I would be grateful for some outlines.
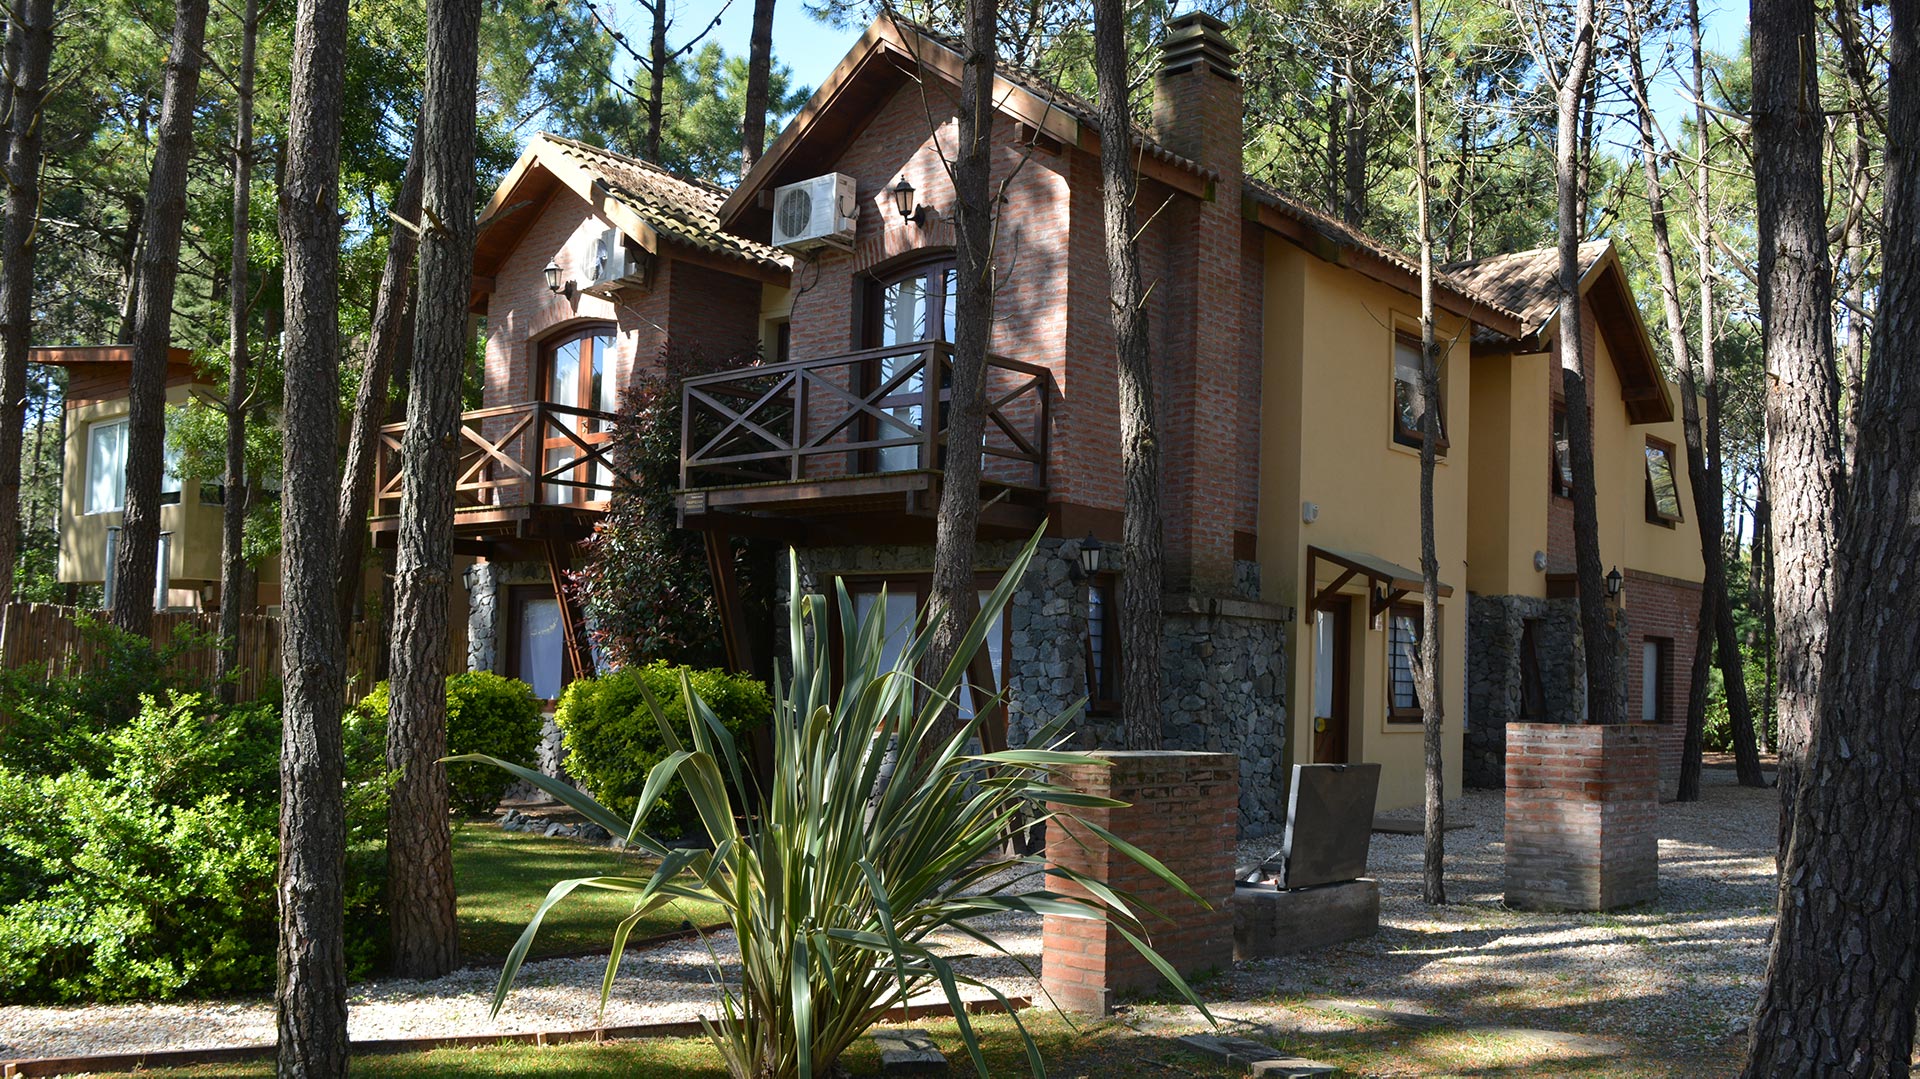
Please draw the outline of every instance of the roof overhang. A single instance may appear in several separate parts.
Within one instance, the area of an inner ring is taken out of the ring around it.
[[[965,59],[950,46],[905,21],[884,14],[877,18],[817,89],[717,212],[723,229],[764,242],[771,227],[770,193],[778,186],[831,171],[843,152],[897,88],[934,76],[946,89],[960,86]],[[1100,147],[1098,131],[1058,103],[1003,74],[995,76],[993,100],[1000,113],[1020,125],[1027,140],[1051,142],[1097,154]],[[1196,164],[1159,149],[1143,147],[1138,155],[1141,175],[1190,196],[1211,197],[1215,177]]]
[[[1244,197],[1244,216],[1325,261],[1354,270],[1364,276],[1404,292],[1418,296],[1421,287],[1418,274],[1364,247],[1335,237],[1252,193]],[[1438,308],[1509,337],[1523,332],[1518,315],[1447,284],[1438,283],[1433,293]]]
[[[132,364],[134,347],[130,344],[84,346],[39,346],[28,349],[28,359],[32,362],[50,366],[68,367],[86,364]],[[192,359],[192,350],[183,347],[170,346],[167,351],[168,366],[190,366]]]
[[[1643,317],[1615,246],[1609,242],[1605,250],[1583,271],[1579,289],[1595,319],[1597,332],[1605,341],[1622,388],[1621,395],[1632,425],[1671,422],[1676,415],[1671,395]],[[1548,352],[1559,330],[1561,308],[1557,305],[1539,329],[1504,335],[1506,340],[1474,343],[1476,354]]]
[[[474,280],[470,309],[484,312],[490,286],[497,273],[559,193],[570,192],[588,204],[594,212],[643,249],[657,255],[660,243],[657,233],[640,215],[617,199],[586,168],[557,151],[558,146],[543,135],[537,135],[496,188],[494,194],[480,213],[476,237],[473,273]]]
[[[1310,609],[1317,609],[1335,598],[1346,585],[1357,577],[1366,581],[1370,616],[1379,614],[1408,594],[1424,590],[1424,579],[1420,573],[1369,553],[1309,545],[1307,549],[1307,587],[1312,592]],[[1337,568],[1333,582],[1323,588],[1318,583],[1318,564],[1324,561]],[[1448,584],[1438,583],[1438,595],[1449,598],[1454,591]]]

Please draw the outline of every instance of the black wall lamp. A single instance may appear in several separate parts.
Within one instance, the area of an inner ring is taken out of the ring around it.
[[[557,295],[564,295],[570,300],[575,290],[574,282],[562,282],[562,272],[556,260],[550,259],[543,271],[546,286],[549,291]]]
[[[916,206],[916,190],[904,176],[890,189],[897,210],[902,218],[911,222],[917,226],[924,225],[930,216],[930,211],[925,206]]]
[[[1605,578],[1605,586],[1607,595],[1610,600],[1617,600],[1622,590],[1623,584],[1623,577],[1617,567],[1612,568]]]
[[[1090,579],[1100,573],[1104,564],[1105,547],[1090,531],[1079,547],[1077,560],[1071,568],[1074,580],[1083,580]]]

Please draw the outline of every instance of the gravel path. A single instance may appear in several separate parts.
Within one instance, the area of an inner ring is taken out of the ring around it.
[[[1202,989],[1223,1015],[1271,1025],[1279,1014],[1268,1002],[1291,995],[1330,997],[1478,1022],[1584,1033],[1667,1045],[1723,1043],[1741,1029],[1762,969],[1772,901],[1774,794],[1735,788],[1729,771],[1708,769],[1703,802],[1661,807],[1661,899],[1651,906],[1616,915],[1548,915],[1501,908],[1501,795],[1469,791],[1452,812],[1471,827],[1447,834],[1450,907],[1428,908],[1419,901],[1421,838],[1375,834],[1371,861],[1383,887],[1381,934],[1306,956],[1246,963]],[[560,959],[526,965],[499,1020],[487,1015],[497,969],[474,969],[429,982],[390,979],[353,987],[350,1036],[363,1039],[568,1029],[595,1026],[604,959]],[[265,1043],[274,1038],[271,1001],[243,1000],[56,1008],[0,1006],[0,1058]],[[679,1020],[715,1012],[709,945],[689,940],[626,956],[604,1019],[610,1026]],[[985,956],[961,964],[1007,994],[1033,994],[1036,988],[1017,962]],[[1011,952],[1038,968],[1038,919],[1005,915],[995,927]],[[1244,843],[1239,861],[1259,860],[1273,851],[1273,839]],[[724,963],[735,955],[729,935],[709,941]],[[1294,1015],[1293,1029],[1310,1029],[1306,1016]]]

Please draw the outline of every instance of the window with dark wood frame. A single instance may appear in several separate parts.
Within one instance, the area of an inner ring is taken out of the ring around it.
[[[957,270],[949,252],[868,277],[864,284],[862,342],[865,348],[908,348],[916,343],[934,341],[951,343],[954,335]],[[879,404],[882,410],[924,431],[925,370],[906,376]],[[883,447],[861,453],[858,470],[886,472],[938,467],[938,463],[921,461],[919,445]],[[860,377],[869,391],[894,379],[916,356],[904,353],[899,358],[881,357],[866,363]],[[901,429],[868,416],[859,423],[861,441],[903,437]]]
[[[540,344],[537,384],[543,401],[564,406],[614,413],[618,409],[619,386],[613,362],[618,330],[611,323],[587,323]],[[576,466],[560,474],[580,485],[542,484],[541,501],[560,504],[602,502],[611,497],[612,471],[605,463],[596,463],[555,425],[567,424],[588,443],[603,444],[611,438],[611,421],[558,415],[534,434],[541,453],[537,465],[542,473],[567,461],[578,460]]]
[[[1549,464],[1550,485],[1553,495],[1570,499],[1573,489],[1573,477],[1566,409],[1563,402],[1556,401],[1552,408],[1550,457]]]
[[[842,578],[858,612],[860,596],[877,596],[884,590],[890,600],[910,598],[915,615],[925,609],[931,588],[931,575],[926,573],[909,573],[854,577],[850,576]],[[998,675],[1003,684],[1010,673],[1010,653],[1008,646],[1011,632],[1010,607],[1001,611],[999,631],[1002,652]],[[836,670],[844,665],[844,641],[836,610],[830,621],[829,640],[830,659]],[[978,592],[989,592],[1000,582],[997,574],[975,574],[975,582]]]
[[[1419,411],[1422,358],[1422,342],[1418,336],[1397,332],[1394,336],[1394,400],[1393,404],[1394,442],[1417,450],[1422,444],[1422,415]],[[1443,357],[1439,366],[1440,400],[1433,404],[1439,411],[1438,419],[1439,437],[1436,447],[1436,455],[1444,456],[1449,445],[1445,412],[1445,368]]]
[[[1666,723],[1673,719],[1669,705],[1673,674],[1673,642],[1671,638],[1649,636],[1643,639],[1641,660],[1642,687],[1641,718],[1643,722]]]
[[[1421,723],[1424,719],[1424,712],[1419,703],[1416,678],[1416,671],[1423,630],[1423,607],[1411,604],[1395,604],[1389,610],[1387,623],[1388,643],[1387,687],[1388,721],[1392,723]],[[1435,691],[1440,689],[1439,672],[1435,672]]]
[[[1645,447],[1646,467],[1646,513],[1649,523],[1662,524],[1670,527],[1683,519],[1675,469],[1673,444],[1648,436]]]
[[[495,666],[508,676],[519,679],[538,689],[535,672],[526,669],[525,648],[529,642],[525,638],[529,605],[542,602],[557,603],[553,590],[549,585],[508,585],[507,589],[506,620],[500,638],[502,646],[496,654]],[[559,653],[559,688],[563,689],[576,675],[564,641],[564,628],[556,625],[553,631],[558,636],[553,645]],[[556,617],[565,616],[556,607]],[[551,700],[560,696],[557,690]]]

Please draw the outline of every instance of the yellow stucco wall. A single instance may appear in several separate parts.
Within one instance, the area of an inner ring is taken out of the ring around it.
[[[1312,613],[1306,609],[1315,589],[1305,579],[1308,546],[1363,552],[1414,569],[1420,562],[1419,457],[1392,441],[1394,331],[1418,332],[1416,298],[1310,256],[1282,239],[1267,240],[1259,543],[1264,599],[1297,608],[1288,646],[1288,757],[1292,763],[1311,763]],[[1435,475],[1437,549],[1441,580],[1455,590],[1442,604],[1440,687],[1445,716],[1444,770],[1449,797],[1460,790],[1460,746],[1465,696],[1468,482],[1472,459],[1468,343],[1462,322],[1445,316],[1439,332],[1451,344],[1442,368],[1450,450]],[[1368,622],[1362,583],[1350,583],[1343,591],[1351,595],[1348,760],[1381,763],[1380,810],[1411,806],[1421,801],[1424,778],[1420,725],[1389,723],[1387,717],[1387,633]],[[1317,505],[1316,521],[1303,521],[1303,502]],[[1335,575],[1322,563],[1321,586]]]
[[[1535,567],[1534,554],[1547,550],[1551,411],[1549,355],[1481,355],[1472,360],[1472,412],[1467,590],[1480,594],[1545,595],[1545,572]]]
[[[64,447],[58,578],[61,583],[98,586],[102,584],[108,528],[121,525],[124,512],[85,513],[88,431],[93,424],[126,417],[130,408],[125,396],[80,405],[68,414]],[[168,606],[194,608],[202,606],[202,585],[217,585],[221,577],[222,505],[201,503],[197,478],[184,481],[179,504],[161,506],[160,530],[171,534],[169,571],[172,587]],[[258,569],[258,602],[265,608],[279,603],[278,559],[269,557]],[[195,388],[212,393],[211,386],[178,385],[168,388],[168,406],[184,405]]]

